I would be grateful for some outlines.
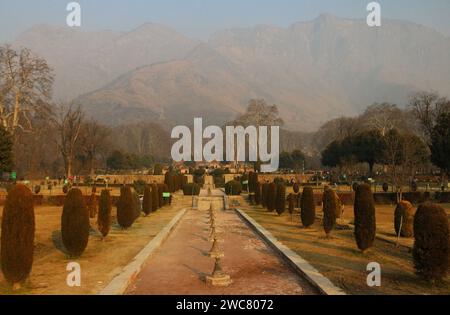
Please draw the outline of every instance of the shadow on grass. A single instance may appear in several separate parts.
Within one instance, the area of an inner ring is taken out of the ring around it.
[[[53,244],[56,249],[61,252],[67,256],[69,256],[69,253],[65,247],[62,240],[62,235],[61,230],[56,230],[54,231],[53,231],[51,236]]]

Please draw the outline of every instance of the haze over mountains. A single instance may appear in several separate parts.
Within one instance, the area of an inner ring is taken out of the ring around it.
[[[288,28],[269,26],[233,29],[217,32],[206,43],[190,39],[171,29],[157,24],[146,24],[129,32],[98,31],[94,32],[59,27],[37,26],[20,35],[13,45],[28,47],[47,60],[55,70],[55,99],[76,99],[99,121],[113,125],[145,119],[158,119],[170,124],[191,124],[194,116],[205,117],[208,123],[222,123],[234,118],[237,113],[244,111],[249,98],[265,98],[268,102],[277,104],[288,128],[296,130],[313,130],[326,120],[344,115],[356,114],[372,103],[387,101],[404,105],[410,92],[423,89],[433,89],[444,95],[450,95],[450,39],[430,28],[406,22],[384,20],[381,28],[369,28],[363,20],[342,19],[331,15],[322,15],[313,21],[295,23]]]

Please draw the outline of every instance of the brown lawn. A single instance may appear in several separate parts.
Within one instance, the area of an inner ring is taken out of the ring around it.
[[[373,248],[363,254],[358,251],[353,234],[353,230],[339,230],[333,231],[333,239],[325,239],[323,229],[319,220],[310,228],[306,229],[300,226],[300,220],[298,212],[294,215],[292,221],[289,213],[279,216],[275,213],[269,213],[263,208],[249,206],[242,198],[240,207],[243,210],[265,228],[271,232],[277,239],[300,255],[327,277],[335,284],[351,294],[450,294],[450,276],[441,284],[433,285],[415,276],[410,250],[404,247],[397,247],[393,244],[380,240],[376,240]],[[385,234],[393,233],[393,206],[377,207],[377,222],[378,230]],[[367,274],[366,267],[369,262],[378,262],[381,266],[381,287],[367,287],[366,280]],[[347,206],[344,213],[345,221],[352,220],[352,208]],[[316,207],[317,214],[321,214],[321,207]],[[413,240],[406,240],[406,243],[412,244]],[[447,204],[446,209],[450,214],[450,208]]]
[[[46,206],[35,207],[36,225],[34,262],[31,274],[21,290],[13,293],[21,294],[96,294],[107,285],[112,278],[118,274],[121,270],[181,209],[190,206],[191,198],[177,197],[177,202],[162,208],[147,217],[140,217],[129,230],[122,230],[115,222],[110,233],[105,240],[101,241],[101,235],[95,230],[96,226],[95,220],[91,218],[91,232],[88,245],[82,256],[76,259],[69,259],[63,251],[60,229],[60,222],[62,207]],[[80,263],[81,269],[81,287],[67,287],[66,278],[69,273],[66,269],[67,264],[72,261]],[[0,294],[12,294],[11,290],[0,272]],[[115,216],[116,210],[113,206],[113,215]],[[0,216],[4,208],[0,207]]]

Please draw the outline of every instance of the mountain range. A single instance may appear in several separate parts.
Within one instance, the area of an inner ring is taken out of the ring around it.
[[[203,117],[209,123],[222,124],[244,111],[249,100],[253,98],[263,98],[269,103],[277,104],[288,129],[305,131],[314,129],[331,118],[359,113],[374,102],[390,102],[404,105],[412,91],[432,89],[446,96],[450,95],[450,38],[430,28],[405,21],[384,20],[381,27],[369,28],[364,20],[345,19],[325,14],[311,21],[295,23],[286,28],[264,25],[247,28],[235,28],[216,32],[206,41],[191,39],[165,26],[148,23],[128,32],[102,31],[90,31],[42,25],[34,27],[21,34],[12,44],[17,47],[25,46],[48,61],[55,71],[54,99],[59,100],[74,100],[82,104],[88,113],[100,121],[112,125],[151,119],[161,121],[164,125],[191,124],[194,117]]]

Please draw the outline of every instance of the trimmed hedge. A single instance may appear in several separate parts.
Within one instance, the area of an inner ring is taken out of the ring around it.
[[[303,226],[306,228],[314,224],[315,218],[315,204],[313,190],[311,187],[305,187],[301,196],[300,204],[301,212],[300,210],[301,219]]]
[[[94,218],[96,218],[97,214],[98,202],[97,197],[94,192],[87,198],[87,203],[86,201],[88,211],[89,213],[89,217],[93,219]]]
[[[119,225],[124,229],[131,227],[134,222],[136,218],[136,200],[130,186],[125,186],[120,189],[120,196],[116,206],[117,208],[117,220]]]
[[[430,203],[426,203],[419,206],[414,219],[414,235],[415,239],[413,251],[414,266],[417,274],[427,280],[436,281],[442,280],[446,277],[449,267],[450,244],[449,235],[449,229],[448,218],[446,212],[441,206]]]
[[[242,186],[240,182],[236,180],[234,180],[227,182],[225,185],[225,193],[228,195],[237,196],[235,195],[240,195],[242,191]]]
[[[375,238],[376,232],[376,223],[374,201],[370,186],[367,184],[358,185],[355,196],[354,213],[354,219],[355,229],[354,233],[357,245],[359,249],[363,252],[372,246]]]
[[[99,230],[103,237],[106,237],[109,233],[111,227],[112,221],[111,215],[112,205],[112,201],[111,196],[109,190],[104,189],[101,192],[99,200],[98,210],[97,225]]]
[[[267,183],[263,183],[261,189],[261,204],[263,208],[267,208],[267,204],[268,192],[269,184]]]
[[[339,205],[337,201],[337,196],[332,189],[325,189],[323,196],[323,224],[324,230],[328,238],[330,232],[334,229],[336,222],[336,214],[338,211]]]
[[[276,206],[276,194],[277,188],[276,190],[276,185],[273,181],[272,183],[270,183],[268,187],[267,198],[267,207],[268,211],[272,212],[275,210]]]
[[[18,184],[13,187],[8,193],[3,211],[1,237],[1,249],[0,253],[1,259],[1,269],[6,280],[14,286],[16,290],[20,286],[20,282],[24,281],[28,276],[31,270],[33,262],[35,227],[35,219],[32,193],[26,186]]]
[[[198,195],[200,194],[200,185],[199,185],[195,183],[188,183],[183,186],[183,194],[187,196]]]
[[[146,217],[147,216],[152,212],[153,203],[152,198],[152,194],[150,186],[146,185],[144,189],[144,193],[142,205],[142,209]]]
[[[255,184],[255,201],[256,205],[260,205],[261,203],[261,185],[258,180]]]
[[[394,226],[396,234],[402,237],[413,237],[413,232],[414,214],[415,210],[410,202],[404,200],[399,203],[396,208],[394,214]],[[401,227],[401,232],[400,230]]]
[[[277,185],[276,200],[276,211],[278,214],[279,215],[283,214],[285,212],[286,204],[286,186],[283,184],[279,184]]]
[[[158,189],[157,184],[153,184],[151,185],[152,201],[152,212],[154,212],[158,210],[160,206],[159,205]]]
[[[295,207],[295,203],[297,198],[296,195],[291,193],[291,194],[288,195],[288,210],[290,214],[293,214]]]
[[[61,226],[62,240],[65,247],[70,255],[76,257],[81,256],[85,249],[88,243],[90,226],[89,215],[81,190],[77,188],[69,190],[65,200],[61,220]]]

